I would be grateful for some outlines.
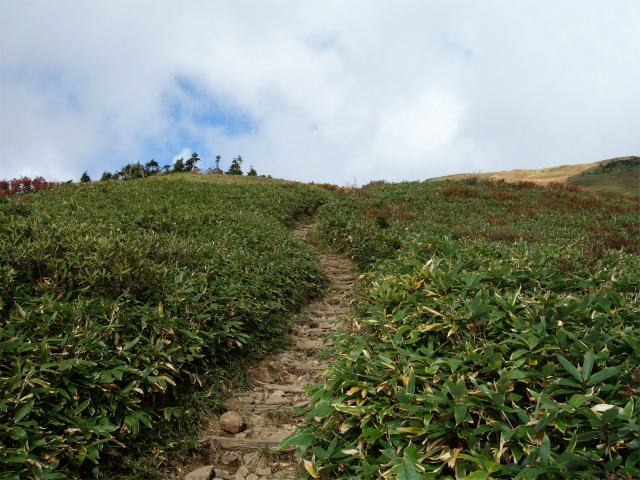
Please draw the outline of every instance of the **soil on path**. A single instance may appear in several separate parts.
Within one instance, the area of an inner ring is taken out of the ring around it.
[[[302,314],[297,316],[305,321],[296,323],[291,334],[291,344],[289,349],[251,369],[250,374],[253,386],[250,390],[232,392],[226,403],[228,411],[237,413],[225,414],[202,435],[200,456],[188,465],[176,466],[173,472],[165,478],[192,480],[208,480],[212,478],[223,478],[231,480],[264,480],[294,478],[299,468],[294,446],[282,452],[276,448],[283,439],[294,432],[296,424],[304,419],[293,415],[293,407],[305,407],[309,402],[308,396],[301,388],[321,381],[321,373],[329,364],[321,360],[322,352],[333,347],[332,342],[323,340],[336,329],[336,320],[347,314],[348,297],[355,279],[355,266],[344,257],[322,251],[317,251],[328,282],[328,293],[309,304]],[[299,227],[293,233],[307,242],[314,226],[310,224]],[[239,433],[230,433],[239,429]]]

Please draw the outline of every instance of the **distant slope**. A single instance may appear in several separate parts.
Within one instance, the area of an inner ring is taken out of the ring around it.
[[[640,196],[640,157],[636,156],[621,157],[602,162],[599,165],[584,171],[567,179],[566,184],[572,186],[578,186],[587,190],[595,191],[600,190],[610,191],[614,193],[623,194],[627,194],[633,196]]]
[[[543,185],[553,182],[579,186],[587,190],[602,190],[622,194],[626,194],[634,196],[640,196],[640,157],[633,156],[615,158],[592,163],[559,166],[540,169],[522,169],[496,172],[459,174],[433,178],[428,181],[460,180],[473,175],[481,179],[502,180],[510,182],[527,181]]]
[[[470,175],[476,175],[480,178],[496,180],[503,179],[510,182],[525,181],[529,181],[545,185],[551,182],[558,182],[563,183],[569,178],[579,174],[586,170],[599,166],[603,162],[594,162],[594,163],[570,165],[565,165],[540,169],[521,169],[506,171],[482,173],[466,173],[434,178],[433,181],[450,180],[459,180],[467,177]]]

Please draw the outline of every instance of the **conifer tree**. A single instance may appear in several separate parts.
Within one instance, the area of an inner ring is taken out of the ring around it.
[[[185,169],[184,158],[180,157],[182,158],[177,159],[174,164],[173,167],[173,172],[181,172],[185,171]]]
[[[242,157],[238,155],[238,157],[233,159],[231,165],[226,173],[232,175],[243,175],[243,173],[241,169],[241,165],[243,161]]]

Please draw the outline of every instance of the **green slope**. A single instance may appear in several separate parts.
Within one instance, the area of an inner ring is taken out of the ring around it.
[[[407,182],[400,184],[369,185],[338,202],[325,203],[318,211],[318,226],[324,239],[356,261],[363,272],[352,296],[352,313],[333,337],[335,348],[323,382],[307,388],[312,400],[306,410],[306,424],[284,443],[305,451],[306,480],[314,478],[463,479],[640,478],[638,451],[640,411],[635,400],[640,389],[637,379],[640,315],[637,294],[640,283],[638,201],[623,196],[591,194],[557,184],[545,188],[528,183]]]
[[[317,260],[308,246],[293,237],[289,229],[298,216],[311,214],[334,194],[314,187],[275,180],[228,176],[182,174],[127,181],[56,186],[38,193],[0,199],[0,478],[149,478],[168,453],[192,448],[196,429],[209,423],[211,413],[219,409],[227,379],[234,377],[240,381],[242,364],[286,343],[288,316],[321,290],[323,276]]]
[[[568,179],[566,184],[570,186],[578,186],[587,190],[594,191],[602,190],[620,194],[626,194],[632,196],[640,196],[640,157],[636,156],[630,156],[626,157],[620,157],[605,161],[598,166],[585,171]]]

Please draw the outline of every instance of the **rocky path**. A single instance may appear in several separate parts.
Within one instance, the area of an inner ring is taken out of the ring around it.
[[[328,294],[312,302],[298,318],[292,333],[292,343],[288,350],[273,357],[251,371],[253,389],[234,392],[226,403],[227,410],[203,437],[202,444],[208,451],[204,458],[209,464],[197,468],[197,463],[183,470],[172,478],[190,480],[209,480],[214,477],[232,480],[263,480],[295,478],[298,465],[293,448],[286,451],[278,451],[277,447],[283,439],[293,433],[296,423],[303,420],[293,416],[292,410],[294,406],[302,407],[310,403],[303,387],[320,381],[319,375],[328,365],[320,360],[322,351],[333,347],[331,342],[323,342],[324,338],[335,329],[334,321],[345,314],[348,306],[347,296],[355,280],[353,264],[345,258],[329,253],[317,252],[329,282]],[[293,233],[306,241],[314,225],[303,225]]]

